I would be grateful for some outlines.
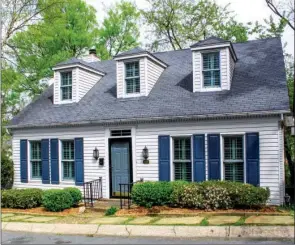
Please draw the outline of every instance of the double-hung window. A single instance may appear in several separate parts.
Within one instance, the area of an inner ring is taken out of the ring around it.
[[[174,148],[173,151],[174,157],[173,155],[174,171],[174,179],[177,180],[191,181],[192,179],[192,173],[191,152],[191,138],[189,137],[183,137],[179,138],[174,138],[173,143]]]
[[[41,142],[39,141],[32,141],[30,144],[30,153],[31,171],[31,178],[34,179],[41,179],[42,177],[42,170],[41,151]]]
[[[61,75],[61,100],[71,100],[72,98],[72,72],[62,72]]]
[[[226,136],[228,137],[224,137],[224,179],[226,180],[238,182],[244,182],[244,161],[243,136]]]
[[[62,141],[62,167],[63,179],[66,180],[74,180],[75,178],[75,171],[74,152],[74,141],[72,140],[64,140],[66,141]]]
[[[220,81],[220,61],[219,52],[214,52],[210,53],[203,53],[203,84],[204,88],[213,88],[220,87],[221,82]]]
[[[137,61],[135,62],[131,62],[125,63],[125,80],[126,90],[126,94],[129,94],[140,93],[140,79],[139,66],[139,62]]]

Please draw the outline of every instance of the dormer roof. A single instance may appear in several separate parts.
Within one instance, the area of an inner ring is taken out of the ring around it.
[[[137,47],[133,49],[125,52],[123,52],[115,56],[114,55],[114,60],[124,60],[130,58],[130,59],[133,58],[147,57],[153,60],[161,66],[165,68],[168,66],[165,62],[154,55],[148,51],[141,48],[141,47]]]
[[[228,43],[230,42],[218,37],[213,36],[211,37],[210,37],[204,40],[202,40],[190,46],[192,48],[204,46],[216,44]]]
[[[190,46],[191,50],[196,51],[211,49],[223,48],[228,47],[235,62],[238,60],[234,47],[231,41],[228,41],[218,37],[213,36],[203,40],[202,40]]]
[[[86,69],[98,74],[104,76],[106,73],[97,68],[96,62],[87,62],[83,60],[74,57],[62,62],[61,62],[55,65],[52,69],[53,71],[59,70],[71,68],[78,67]]]

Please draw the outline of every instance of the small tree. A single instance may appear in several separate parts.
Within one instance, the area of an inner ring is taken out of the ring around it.
[[[14,175],[13,162],[10,158],[8,154],[8,153],[3,150],[1,152],[1,189],[11,189],[13,185]]]

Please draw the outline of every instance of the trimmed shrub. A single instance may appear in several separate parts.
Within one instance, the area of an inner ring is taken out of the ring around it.
[[[213,210],[218,209],[241,208],[257,208],[265,205],[269,197],[270,193],[268,188],[256,187],[252,185],[235,182],[225,181],[205,181],[201,183],[196,183],[181,181],[176,181],[174,182],[145,182],[134,185],[131,196],[133,201],[140,206],[150,207],[158,205],[168,205],[176,207],[183,207]]]
[[[9,156],[9,154],[7,150],[3,149],[1,151],[1,189],[11,189],[13,185],[14,176],[14,172],[13,163]]]
[[[133,202],[140,206],[143,206],[149,208],[153,206],[161,206],[166,205],[171,203],[171,195],[173,191],[173,190],[172,186],[170,182],[145,182],[141,183],[138,183],[133,186],[132,190],[131,195]]]
[[[203,202],[204,202],[201,188],[200,187],[198,184],[192,183],[193,184],[185,185],[184,186],[179,195],[179,199],[178,206],[182,207],[195,208],[203,208]]]
[[[57,189],[52,189],[44,191],[42,199],[43,201],[43,205],[47,210],[55,212],[62,211],[65,209],[67,209],[73,206],[73,199],[71,195],[68,191]]]
[[[173,190],[171,194],[170,204],[173,206],[181,206],[182,202],[182,197],[183,191],[186,186],[190,185],[190,182],[184,181],[172,181],[174,182],[169,182],[172,187],[172,191]]]
[[[43,191],[40,189],[31,188],[33,189],[17,189],[3,190],[1,194],[1,207],[6,208],[13,208],[26,209],[33,208],[41,206],[42,200],[42,195]]]
[[[77,188],[73,187],[68,187],[63,189],[67,192],[70,192],[68,193],[72,196],[73,202],[73,206],[77,206],[80,202],[82,199],[82,195],[81,191]]]

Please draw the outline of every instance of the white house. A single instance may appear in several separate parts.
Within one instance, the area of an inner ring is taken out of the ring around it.
[[[192,45],[190,49],[153,53],[137,48],[117,55],[113,60],[101,61],[93,55],[87,61],[74,58],[56,65],[54,69],[54,83],[36,100],[29,105],[11,121],[9,128],[13,136],[13,158],[15,169],[14,188],[60,188],[70,186],[82,187],[84,182],[102,178],[103,198],[118,196],[119,183],[130,183],[141,179],[155,181],[159,180],[166,181],[178,180],[197,181],[216,179],[238,181],[270,188],[271,194],[269,203],[277,205],[283,203],[284,189],[284,149],[282,121],[284,114],[289,112],[289,105],[282,47],[279,37],[240,43],[234,43],[213,37]],[[94,157],[96,148],[99,156]]]

